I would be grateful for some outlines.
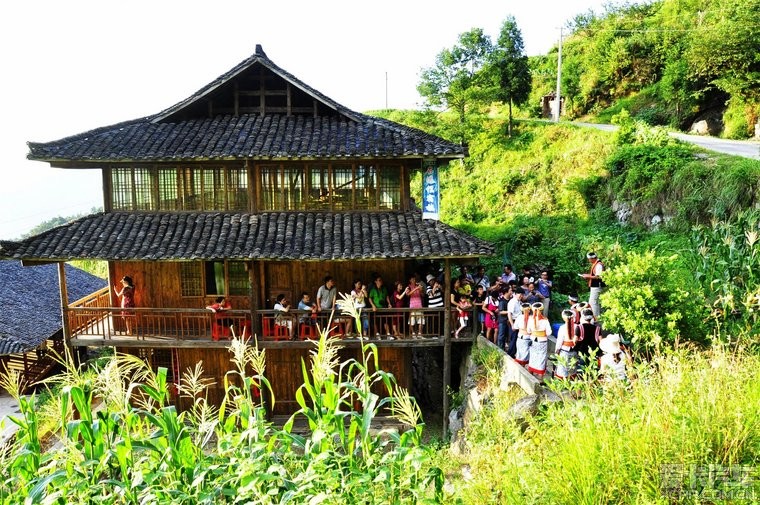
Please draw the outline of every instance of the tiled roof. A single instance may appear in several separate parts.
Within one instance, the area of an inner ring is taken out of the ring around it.
[[[404,212],[360,212],[346,213],[314,212],[226,213],[105,213],[91,215],[15,243],[6,243],[0,250],[0,257],[34,260],[64,260],[82,258],[117,260],[183,260],[204,259],[309,260],[359,260],[393,258],[458,258],[491,255],[495,252],[490,244],[451,227],[439,221],[423,220],[420,211]]]
[[[187,120],[173,123],[155,123],[146,118],[101,128],[49,143],[29,143],[29,158],[42,161],[119,162],[186,161],[262,159],[400,157],[425,157],[454,158],[464,156],[463,147],[415,129],[378,118],[360,115],[361,121],[356,122],[340,117],[317,117],[266,115],[225,115],[212,118]]]
[[[61,329],[62,321],[57,265],[52,264],[24,267],[20,261],[0,261],[0,278],[3,284],[0,293],[0,355],[25,352],[30,351]],[[106,281],[69,265],[65,265],[67,289],[70,303],[106,286]]]
[[[419,130],[387,120],[369,116],[350,110],[314,89],[273,63],[258,45],[256,53],[181,102],[155,115],[99,128],[48,143],[29,143],[29,159],[53,162],[118,162],[191,161],[253,159],[413,157],[459,158],[465,156],[465,148]],[[324,116],[301,116],[242,114],[188,119],[183,113],[221,87],[227,85],[255,65],[261,65],[336,113]]]

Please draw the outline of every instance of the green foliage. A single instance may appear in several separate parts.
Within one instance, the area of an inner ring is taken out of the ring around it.
[[[740,352],[732,354],[718,348],[707,352],[681,351],[655,357],[651,363],[639,364],[628,371],[632,379],[629,389],[619,382],[600,384],[591,378],[575,383],[580,399],[546,404],[540,413],[519,424],[509,416],[509,408],[515,399],[508,393],[497,394],[472,422],[467,425],[463,434],[466,450],[455,453],[445,448],[439,451],[437,462],[452,482],[451,494],[444,497],[448,503],[610,503],[621,504],[670,503],[662,494],[668,477],[662,465],[679,465],[688,470],[693,465],[755,465],[760,457],[760,412],[756,407],[760,401],[760,356]],[[689,489],[689,471],[685,475],[684,489]],[[751,489],[757,497],[760,490],[754,482]]]
[[[38,234],[69,222],[78,219],[87,215],[102,212],[102,208],[93,207],[89,213],[83,213],[65,217],[59,216],[46,220],[34,227],[28,232],[22,235],[22,238],[26,238]]]
[[[641,253],[633,252],[626,254],[615,265],[604,272],[603,278],[608,287],[600,296],[603,309],[602,320],[605,329],[623,334],[637,349],[646,351],[659,350],[664,346],[669,347],[683,340],[699,341],[704,337],[701,321],[704,314],[699,287],[694,283],[688,283],[688,276],[683,272],[677,255],[666,257],[650,249]]]
[[[744,102],[753,113],[746,116],[750,125],[756,121],[760,104],[760,43],[757,34],[757,14],[760,10],[760,0],[660,0],[643,3],[606,4],[602,12],[590,12],[577,16],[565,32],[563,44],[562,93],[565,98],[565,113],[570,119],[588,115],[603,123],[626,107],[635,118],[651,125],[666,125],[678,128],[687,127],[700,113],[722,107],[726,100]],[[556,80],[557,50],[553,48],[547,55],[533,58],[531,63],[534,91],[530,101],[537,103],[541,96],[552,91]],[[733,129],[731,134],[747,138],[752,132],[741,132],[732,123],[740,116],[730,113],[725,124]]]
[[[752,210],[739,213],[732,221],[715,221],[709,225],[695,226],[693,233],[689,258],[691,270],[695,279],[701,287],[704,294],[705,308],[710,311],[709,321],[713,333],[726,341],[744,341],[757,343],[760,332],[760,211]]]
[[[15,442],[1,453],[0,502],[5,503],[304,503],[441,503],[443,479],[440,470],[430,464],[431,451],[421,445],[422,428],[418,406],[388,373],[378,369],[377,349],[371,343],[362,345],[361,360],[338,361],[338,343],[323,332],[312,353],[310,367],[302,364],[303,384],[296,395],[300,409],[281,429],[266,421],[264,397],[273,405],[272,389],[265,376],[265,351],[235,338],[231,346],[233,369],[224,377],[225,399],[219,410],[205,401],[207,383],[200,363],[184,374],[177,390],[193,404],[181,413],[168,403],[170,392],[166,369],[151,370],[138,357],[119,355],[105,362],[93,377],[66,360],[66,372],[54,378],[62,393],[51,398],[53,408],[42,414],[33,408],[34,400],[20,397],[9,378],[6,384],[19,401],[21,416],[13,421],[20,427]],[[64,449],[45,451],[37,429],[43,415],[56,420],[54,433]],[[371,424],[382,411],[396,419],[403,429],[377,432]],[[298,434],[292,429],[299,418],[307,422],[306,434]],[[358,312],[350,307],[346,314],[358,318]],[[383,389],[384,398],[374,391]],[[101,399],[96,412],[95,399]]]

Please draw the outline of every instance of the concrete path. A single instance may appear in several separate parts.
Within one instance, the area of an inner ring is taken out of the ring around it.
[[[722,139],[714,137],[694,135],[690,135],[676,132],[670,132],[670,135],[685,142],[691,143],[706,149],[720,153],[738,156],[753,159],[760,160],[760,142],[751,140],[738,140]],[[580,122],[571,122],[579,126],[593,128],[605,131],[615,131],[618,127],[617,125],[588,123]]]
[[[0,394],[0,443],[3,443],[7,440],[17,431],[18,427],[11,421],[7,417],[11,415],[20,416],[20,409],[15,399],[10,396],[7,392],[3,391]]]

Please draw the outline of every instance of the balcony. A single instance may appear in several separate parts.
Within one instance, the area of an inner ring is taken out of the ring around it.
[[[249,337],[254,333],[260,346],[272,348],[311,347],[309,340],[318,338],[318,329],[329,327],[331,335],[346,341],[346,346],[359,345],[360,341],[355,321],[339,314],[319,313],[313,316],[311,312],[293,310],[278,317],[274,310],[229,310],[219,315],[205,309],[179,308],[132,308],[127,310],[109,306],[109,294],[107,288],[71,304],[65,311],[73,346],[166,347],[193,347],[220,348],[227,347],[233,335]],[[394,347],[421,347],[440,346],[444,344],[443,324],[445,308],[405,309],[379,309],[375,312],[367,311],[362,314],[370,329],[371,340],[378,345]],[[471,341],[474,333],[472,323],[475,318],[470,317],[470,326],[460,333],[460,338],[452,341]],[[411,317],[422,317],[421,336],[413,336],[420,328],[420,324],[410,327]],[[451,321],[452,327],[457,321],[456,314],[452,313]]]

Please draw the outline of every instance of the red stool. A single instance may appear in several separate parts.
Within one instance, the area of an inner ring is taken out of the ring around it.
[[[299,329],[298,334],[301,340],[307,339],[313,339],[317,338],[316,326],[305,323],[299,323]]]

